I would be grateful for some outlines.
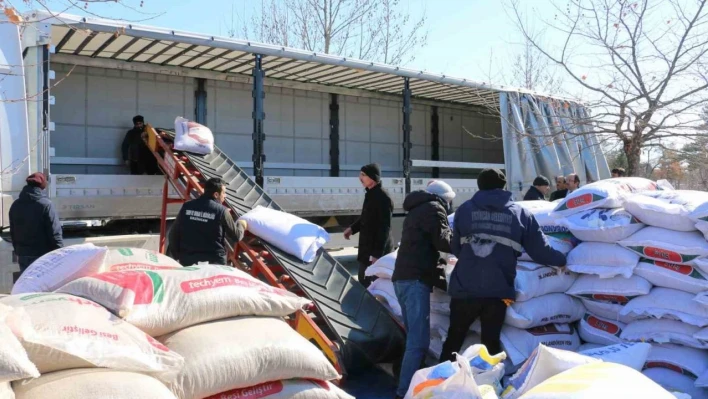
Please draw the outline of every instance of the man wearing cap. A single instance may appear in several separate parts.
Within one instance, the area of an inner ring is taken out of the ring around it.
[[[547,195],[550,190],[550,183],[548,179],[544,176],[540,175],[534,179],[532,187],[530,187],[524,197],[524,201],[537,200],[546,200],[545,196]]]
[[[126,133],[122,146],[122,157],[124,162],[130,169],[130,175],[144,175],[142,174],[154,175],[159,174],[159,168],[156,159],[147,146],[143,139],[143,135],[145,131],[144,117],[140,115],[133,116],[133,123],[134,127]]]
[[[532,214],[512,201],[512,193],[505,190],[506,177],[499,169],[484,169],[477,178],[479,191],[455,211],[451,246],[452,252],[458,259],[450,280],[448,293],[452,298],[450,306],[450,325],[447,338],[443,346],[440,362],[454,359],[453,353],[460,351],[470,326],[477,318],[481,318],[481,341],[492,355],[501,352],[500,335],[508,304],[512,303],[516,296],[514,284],[516,273],[517,258],[524,249],[536,263],[559,267],[566,266],[566,256],[550,246],[538,223]]]
[[[415,372],[421,368],[430,344],[430,294],[438,276],[437,269],[440,252],[451,252],[450,245],[451,233],[447,217],[455,192],[447,183],[438,180],[430,183],[425,190],[411,192],[405,199],[403,207],[407,214],[403,224],[401,241],[392,278],[396,295],[402,310],[403,320],[407,334],[405,351],[401,367],[397,397],[404,398]]]
[[[374,163],[362,167],[359,175],[359,179],[366,192],[361,215],[344,233],[344,237],[349,240],[352,234],[360,233],[357,259],[359,263],[358,281],[366,287],[371,283],[371,279],[365,276],[365,271],[370,265],[383,256],[393,251],[393,240],[391,234],[391,225],[393,210],[393,202],[387,192],[381,186],[381,173],[379,165]]]
[[[47,186],[46,176],[42,173],[35,173],[26,178],[26,185],[22,190],[17,200],[13,202],[9,210],[10,228],[10,233],[14,251],[18,259],[20,274],[24,272],[30,264],[45,254],[63,246],[63,238],[61,224],[57,213],[52,203],[42,192]]]
[[[247,224],[243,219],[235,223],[229,210],[223,205],[226,193],[224,181],[218,178],[211,178],[204,184],[204,193],[197,199],[185,203],[182,207],[170,230],[168,254],[185,266],[191,266],[201,262],[226,265],[227,241],[233,247],[242,239],[247,228]]]

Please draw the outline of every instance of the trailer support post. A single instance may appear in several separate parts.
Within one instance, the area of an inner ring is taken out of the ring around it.
[[[330,133],[329,137],[330,145],[330,177],[339,177],[340,173],[340,158],[339,142],[340,138],[339,133],[339,113],[338,94],[330,94]]]
[[[410,121],[412,109],[411,102],[411,96],[410,81],[408,77],[404,77],[403,100],[403,127],[402,125],[403,133],[403,173],[405,181],[405,195],[409,194],[411,190],[411,177],[410,177],[412,165],[411,158],[411,150],[412,146],[411,141],[411,126]]]
[[[439,138],[439,121],[438,106],[432,106],[431,122],[432,152],[431,156],[433,161],[440,161],[439,150],[440,145]],[[432,178],[439,178],[439,168],[435,167],[432,170]]]
[[[262,66],[262,55],[255,53],[255,66],[252,72],[253,78],[253,89],[252,93],[254,106],[252,115],[253,123],[253,154],[252,159],[255,179],[257,184],[262,188],[264,183],[264,163],[266,159],[264,152],[264,147],[265,135],[263,131],[263,122],[265,118],[264,107],[264,101],[265,95],[263,83],[265,75]]]

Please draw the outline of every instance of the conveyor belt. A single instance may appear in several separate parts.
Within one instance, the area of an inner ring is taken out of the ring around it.
[[[264,242],[264,246],[310,299],[314,302],[320,313],[325,319],[327,327],[322,329],[330,340],[339,346],[341,358],[348,373],[354,373],[377,363],[394,362],[402,356],[405,339],[403,330],[382,305],[340,264],[327,251],[321,250],[314,262],[306,263]],[[282,210],[256,183],[225,154],[215,147],[213,153],[205,156],[184,153],[194,167],[206,178],[218,177],[227,182],[226,194],[226,203],[237,215],[241,215],[259,205],[273,209]]]

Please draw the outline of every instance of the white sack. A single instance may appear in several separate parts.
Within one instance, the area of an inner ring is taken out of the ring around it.
[[[692,336],[694,338],[698,340],[702,343],[708,345],[708,327],[697,330]]]
[[[705,371],[695,382],[695,386],[701,388],[708,388],[708,371]]]
[[[602,278],[609,278],[617,276],[630,277],[639,260],[639,256],[631,251],[614,244],[591,242],[583,242],[576,247],[568,254],[567,263],[567,267],[572,271],[585,274],[594,274],[598,275]]]
[[[601,362],[600,360],[579,354],[564,350],[551,348],[540,344],[523,365],[509,380],[508,384],[501,396],[502,399],[516,399],[536,386],[550,378],[565,371],[581,365]]]
[[[672,344],[664,344],[662,345],[652,345],[652,349],[646,361],[645,368],[667,368],[696,379],[708,370],[708,351]]]
[[[574,247],[572,240],[559,238],[552,236],[546,236],[549,245],[554,249],[564,254],[568,254]],[[529,254],[524,250],[521,254],[518,259],[521,261],[533,262],[533,260]]]
[[[575,282],[566,292],[567,294],[596,301],[605,301],[624,305],[634,298],[650,293],[652,286],[648,281],[641,277],[634,275],[628,278],[621,277],[616,277],[605,279],[600,278],[594,275],[581,275]]]
[[[10,382],[4,382],[0,383],[0,399],[16,399],[15,395]]]
[[[572,285],[576,278],[576,274],[564,268],[560,268],[548,267],[528,262],[518,262],[516,270],[517,274],[515,279],[516,301],[521,302],[552,293],[560,293],[564,292]]]
[[[431,336],[436,336],[440,337],[444,340],[447,336],[450,324],[450,319],[449,315],[444,315],[437,313],[430,313],[430,322]]]
[[[305,262],[311,262],[316,258],[318,250],[329,241],[329,234],[321,227],[297,216],[284,212],[259,206],[238,218],[246,221],[248,225],[248,231],[293,256]]]
[[[647,225],[655,226],[677,231],[696,231],[695,222],[689,215],[702,205],[708,204],[708,193],[702,191],[680,190],[673,190],[671,191],[659,191],[639,193],[628,198],[625,203],[625,209]]]
[[[514,203],[529,211],[535,218],[542,230],[547,235],[559,238],[569,238],[571,235],[567,227],[560,223],[559,220],[552,216],[553,211],[558,204],[543,200],[536,200],[532,201],[519,201]]]
[[[708,240],[708,221],[701,220],[697,222],[696,222],[695,226],[697,230],[699,230],[702,234],[703,232],[704,237]]]
[[[175,395],[161,382],[149,376],[138,373],[105,369],[93,368],[89,369],[74,369],[43,374],[40,378],[15,382],[13,385],[17,399],[120,399],[175,399]]]
[[[13,309],[6,305],[0,304],[0,384],[20,379],[33,377],[34,378],[39,377],[39,372],[34,364],[30,361],[26,352],[16,335],[23,337],[33,333],[30,319],[28,314],[22,309]],[[0,399],[3,396],[0,388]]]
[[[681,264],[689,264],[697,258],[708,256],[708,243],[703,235],[698,232],[684,232],[674,231],[662,228],[650,226],[643,229],[624,240],[620,241],[619,244],[643,257],[655,260]]]
[[[666,318],[678,320],[700,327],[708,326],[708,309],[701,306],[697,306],[693,300],[695,295],[674,289],[659,287],[654,287],[648,295],[638,297],[631,300],[624,308],[621,312],[622,315],[647,316],[659,318]]]
[[[98,272],[101,268],[108,251],[107,247],[98,247],[89,243],[61,248],[48,253],[38,259],[29,266],[14,285],[12,289],[12,294],[19,294],[33,292],[51,292],[59,288],[63,285],[75,279]]]
[[[581,319],[586,310],[579,300],[563,293],[552,293],[528,300],[524,302],[516,302],[507,308],[505,323],[515,327],[525,329],[555,323],[571,323]]]
[[[557,217],[564,217],[588,209],[603,208],[607,209],[620,208],[624,205],[625,199],[632,193],[643,191],[650,191],[657,190],[657,186],[655,182],[647,179],[636,177],[625,177],[621,178],[606,179],[589,184],[578,189],[559,202],[553,212],[553,215]]]
[[[137,270],[103,273],[73,281],[57,291],[91,299],[152,336],[158,336],[202,322],[235,316],[255,315],[268,316],[288,316],[311,302],[283,289],[273,287],[233,267],[214,265],[199,265],[177,269],[155,270]]]
[[[708,274],[693,266],[665,262],[647,259],[642,259],[634,271],[637,276],[641,276],[655,286],[669,288],[697,294],[703,291],[708,291]]]
[[[659,344],[670,343],[682,345],[700,349],[708,349],[708,345],[698,339],[694,338],[694,334],[699,332],[701,328],[675,320],[661,319],[644,319],[631,322],[626,326],[621,334],[621,338],[628,341],[654,342]]]
[[[101,272],[132,270],[159,270],[175,268],[180,268],[183,266],[173,259],[167,256],[154,251],[140,248],[109,248],[103,265],[99,271],[86,271],[79,276],[75,276],[74,279]]]
[[[393,282],[389,279],[379,278],[371,283],[367,290],[378,299],[388,305],[395,315],[401,317],[402,315],[402,310],[395,292]]]
[[[681,373],[665,368],[651,368],[643,371],[642,374],[661,386],[668,391],[674,392],[678,392],[690,395],[691,399],[708,399],[708,392],[704,389],[695,387],[695,383],[694,379],[688,376],[680,374]]]
[[[609,320],[621,322],[627,324],[638,319],[638,317],[627,315],[621,315],[620,313],[624,307],[624,305],[629,300],[625,298],[622,304],[616,302],[591,300],[585,298],[581,298],[581,301],[588,312]],[[621,297],[616,297],[615,300],[621,300]]]
[[[602,346],[598,348],[593,348],[581,350],[580,353],[591,357],[599,359],[605,362],[617,363],[634,369],[638,371],[642,371],[652,347],[650,344],[641,342],[625,342],[607,346]],[[584,344],[584,346],[589,344]]]
[[[164,380],[173,377],[175,372],[181,368],[184,361],[180,356],[135,327],[114,316],[101,306],[91,301],[66,294],[48,293],[17,295],[1,298],[0,302],[13,307],[21,307],[29,315],[34,332],[21,338],[22,344],[27,351],[29,358],[41,373],[77,368],[100,367],[153,374]]]
[[[611,345],[624,342],[620,337],[622,330],[627,326],[623,323],[602,318],[598,316],[586,313],[581,320],[578,326],[580,338],[585,342],[608,345]]]
[[[674,395],[664,389],[638,371],[620,364],[601,362],[578,366],[550,378],[523,395],[520,399],[623,399],[628,398],[675,399]]]
[[[212,131],[207,127],[198,123],[190,121],[182,117],[175,118],[175,132],[174,149],[180,151],[185,151],[198,154],[207,155],[212,153],[214,149],[214,137]]]
[[[579,348],[577,350],[578,353],[582,353],[600,348],[606,347],[604,346],[606,345],[595,344],[586,342],[586,343],[581,344]]]
[[[326,381],[296,379],[294,380],[288,380],[268,382],[245,388],[236,389],[224,392],[211,396],[205,399],[356,399],[331,383]]]
[[[380,258],[373,264],[367,268],[365,272],[365,276],[373,276],[391,280],[395,266],[397,255],[398,250],[397,250]]]
[[[240,317],[209,322],[190,327],[159,338],[162,343],[185,358],[185,365],[175,380],[167,385],[179,399],[199,399],[234,389],[243,388],[266,382],[300,378],[326,380],[338,378],[338,374],[321,351],[293,329],[283,319],[264,317]]]
[[[437,313],[443,315],[450,315],[450,306],[451,298],[446,292],[434,287],[432,292],[430,296],[431,313]]]
[[[580,345],[580,340],[576,331],[572,324],[551,324],[543,326],[537,327],[525,330],[507,325],[502,326],[501,341],[505,351],[513,365],[519,365],[525,361],[539,344],[543,344],[550,347],[572,351],[576,351]]]
[[[566,218],[559,219],[558,223],[566,226],[575,237],[582,241],[587,241],[613,243],[628,237],[646,226],[622,208],[616,209],[591,209],[567,216]]]

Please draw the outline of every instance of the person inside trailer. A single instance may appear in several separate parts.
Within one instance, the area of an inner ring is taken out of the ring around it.
[[[456,210],[452,229],[451,250],[458,260],[450,278],[448,293],[451,297],[450,310],[450,324],[447,338],[443,346],[440,361],[454,360],[454,353],[460,351],[472,323],[479,317],[481,322],[481,340],[491,355],[501,352],[500,336],[507,308],[516,298],[515,284],[517,259],[524,249],[535,262],[550,266],[562,267],[566,265],[566,256],[551,247],[534,216],[512,200],[513,194],[505,189],[506,177],[499,169],[484,169],[477,178],[479,191]]]
[[[247,229],[247,223],[243,220],[234,221],[229,209],[223,205],[226,193],[226,184],[221,178],[210,178],[204,186],[204,192],[199,198],[185,203],[181,209],[171,228],[168,239],[169,243],[167,253],[184,266],[191,266],[202,262],[225,265],[227,260],[227,241],[233,248],[242,239]]]
[[[140,115],[133,116],[133,128],[127,131],[122,144],[122,157],[124,162],[130,169],[130,175],[155,175],[160,174],[160,172],[156,158],[152,153],[143,139],[143,135],[145,131],[144,117]]]

